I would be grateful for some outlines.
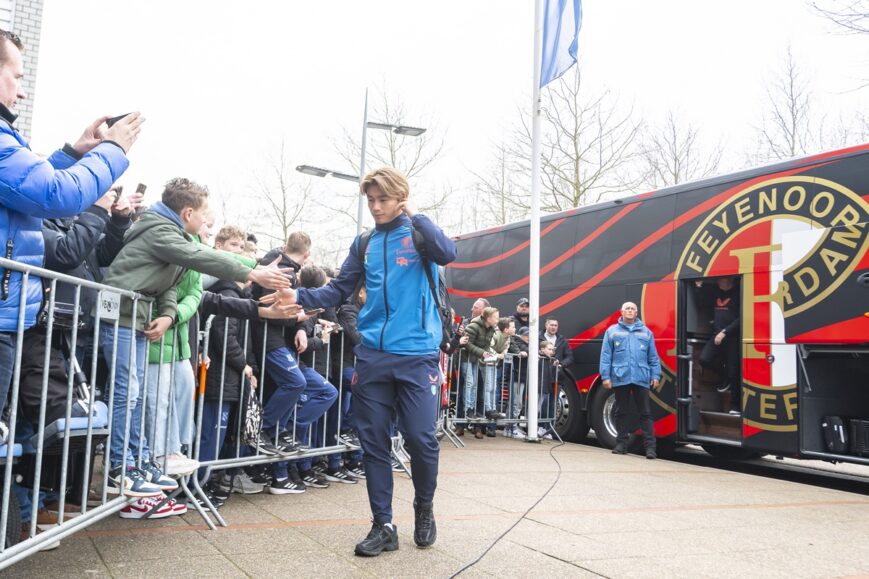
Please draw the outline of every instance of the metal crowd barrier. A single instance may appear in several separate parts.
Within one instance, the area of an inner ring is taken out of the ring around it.
[[[130,299],[136,312],[139,302],[147,302],[149,313],[154,300],[136,293],[21,264],[0,258],[0,268],[21,273],[23,290],[19,302],[12,381],[5,406],[8,414],[8,436],[6,445],[0,446],[0,464],[4,465],[0,513],[0,570],[120,510],[133,499],[121,494],[110,498],[107,468],[100,474],[94,460],[99,445],[108,454],[112,438],[114,388],[108,388],[108,403],[96,400],[94,379],[102,356],[99,340],[101,325],[114,328],[114,340],[108,362],[108,381],[114,382],[118,349],[118,309],[122,298]],[[47,291],[40,322],[25,330],[26,287],[33,277],[40,277]],[[64,369],[66,388],[65,400],[62,404],[53,398],[52,408],[48,408],[49,384],[56,388],[60,377],[51,374],[52,363],[56,371]],[[92,331],[84,325],[91,312],[81,312],[83,292],[95,293],[97,308],[92,321]],[[74,287],[73,304],[60,304],[56,299],[59,283]],[[19,414],[22,392],[29,401],[25,414],[34,414],[33,400],[39,393],[38,417],[34,422]],[[57,500],[57,516],[39,512],[46,490]],[[19,529],[22,514],[18,497],[30,502],[30,522]],[[125,449],[130,437],[131,407],[126,403],[124,438]],[[33,365],[42,359],[40,380],[35,380]],[[89,379],[79,366],[87,366],[87,357],[90,363]],[[48,415],[56,416],[62,407],[62,416],[47,423]],[[130,367],[127,378],[129,383],[134,368]],[[30,372],[21,374],[25,362]],[[40,516],[46,516],[50,521],[39,522]],[[131,340],[129,356],[136,343]],[[67,504],[76,510],[68,513]]]
[[[42,324],[25,330],[26,292],[19,303],[12,381],[7,402],[9,442],[0,446],[0,465],[3,475],[0,502],[0,566],[1,570],[119,511],[137,499],[109,485],[108,462],[113,439],[112,422],[121,418],[115,415],[114,404],[123,405],[123,449],[129,446],[133,421],[131,404],[115,399],[115,379],[118,375],[120,299],[130,299],[135,313],[140,303],[147,303],[147,320],[155,303],[151,297],[0,258],[0,268],[22,273],[22,288],[35,276],[41,277],[47,290]],[[245,457],[239,434],[244,417],[238,416],[233,444],[215,450],[214,459],[200,463],[203,481],[215,471],[268,463],[296,460],[360,449],[341,437],[341,424],[348,385],[344,381],[343,355],[333,376],[330,347],[314,354],[312,367],[325,360],[325,378],[336,388],[337,422],[330,430],[328,410],[319,419],[319,439],[313,440],[314,424],[308,430],[305,450],[288,456],[266,456],[256,447]],[[149,393],[149,373],[152,365],[144,360],[144,378],[139,386],[141,414],[138,425],[151,450],[162,450],[164,473],[168,462],[171,425],[176,418],[176,368],[173,363],[167,378],[159,371],[154,392]],[[197,363],[193,422],[178,425],[179,431],[190,427],[193,458],[200,456],[206,372],[220,372],[218,403],[222,401],[225,384],[226,347],[221,358],[208,369]],[[180,474],[179,488],[150,510],[145,519],[170,499],[183,493],[210,528],[227,524],[209,501],[196,471]],[[198,336],[193,362],[198,362],[198,345],[206,352],[214,316],[210,316]],[[49,386],[60,384],[58,376],[50,372],[61,373],[66,387],[63,401],[50,403]],[[70,285],[74,291],[73,304],[61,304],[56,298],[59,283]],[[97,306],[91,321],[82,309],[84,292],[92,292]],[[100,344],[100,331],[109,326],[114,332],[108,357]],[[258,401],[264,403],[265,352],[260,357]],[[32,505],[29,523],[22,527],[19,496]],[[41,510],[42,499],[56,498],[56,516]],[[165,426],[161,441],[151,440],[145,433],[156,433],[160,422]],[[31,402],[25,414],[39,416],[31,421],[21,414],[24,398]],[[251,325],[244,321],[244,347],[252,335]],[[155,396],[153,415],[147,420],[150,395]],[[135,367],[127,365],[128,394]],[[131,338],[126,358],[133,357],[136,340]],[[163,356],[166,335],[160,339],[160,363],[165,363]],[[300,430],[294,411],[291,427],[294,434]],[[139,466],[144,457],[141,445],[134,459]],[[173,329],[174,348],[180,348],[178,330]],[[340,340],[339,351],[343,351],[343,333],[331,337]],[[126,472],[126,453],[122,460],[122,472]],[[337,433],[331,441],[326,435],[333,430]],[[95,460],[102,448],[104,461]],[[161,402],[168,400],[162,412]],[[53,414],[61,417],[48,421]]]
[[[193,457],[200,462],[200,475],[185,478],[186,485],[208,506],[209,511],[220,526],[229,526],[225,520],[210,503],[201,482],[209,479],[214,472],[273,463],[293,461],[359,450],[359,447],[342,438],[342,418],[350,385],[345,383],[343,355],[337,363],[337,370],[332,363],[332,350],[329,346],[313,353],[310,367],[336,389],[335,409],[336,421],[333,439],[329,440],[326,435],[330,430],[329,415],[331,407],[307,427],[307,435],[300,440],[300,429],[297,413],[300,407],[298,401],[292,412],[291,432],[294,440],[302,442],[306,447],[301,451],[286,455],[270,455],[262,453],[260,447],[247,447],[253,450],[245,455],[242,451],[241,435],[243,418],[241,410],[243,397],[249,385],[242,375],[239,386],[240,398],[235,407],[236,417],[232,448],[227,447],[228,438],[221,449],[219,443],[219,437],[215,437],[214,459],[199,461],[202,450],[202,440],[205,411],[205,373],[217,372],[220,376],[217,404],[218,416],[216,427],[221,430],[223,404],[226,385],[226,358],[229,323],[228,317],[224,322],[224,342],[220,350],[222,355],[220,360],[211,360],[208,368],[201,367],[198,388]],[[256,392],[260,405],[265,406],[265,385],[267,374],[266,351],[255,352],[259,365],[258,385]],[[213,326],[215,315],[208,318],[200,335],[201,351],[205,353],[209,351],[210,331]],[[244,337],[241,349],[247,351],[252,332],[249,321],[244,321]],[[330,340],[338,340],[338,351],[344,351],[344,331],[331,336]],[[269,435],[274,441],[282,431],[279,423]],[[199,512],[212,530],[215,526],[206,513]],[[262,343],[265,343],[270,327],[264,326]],[[321,434],[316,441],[313,437],[315,429]],[[293,353],[298,363],[300,357]]]
[[[441,430],[454,445],[463,448],[464,444],[456,434],[456,429],[483,428],[503,429],[509,434],[527,423],[527,373],[528,359],[517,354],[506,353],[502,359],[489,364],[474,362],[466,349],[459,349],[450,356],[446,364],[447,372],[446,384],[448,393],[442,402]],[[561,387],[566,375],[560,370],[553,373],[555,379],[552,384],[545,384],[543,379],[539,379],[538,394],[538,427],[560,440],[555,427],[563,403]],[[499,412],[505,417],[491,418],[486,416],[489,411]],[[541,359],[539,376],[543,376],[542,368],[550,361]],[[525,433],[519,430],[517,435],[525,437]]]

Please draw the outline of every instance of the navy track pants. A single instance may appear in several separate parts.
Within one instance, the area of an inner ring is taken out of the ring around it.
[[[436,423],[440,385],[437,354],[415,356],[390,354],[360,346],[356,349],[357,358],[353,389],[353,416],[363,450],[369,500],[374,520],[382,525],[392,521],[393,473],[391,467],[391,450],[390,427],[395,415],[410,456],[416,502],[423,504],[432,504],[437,482],[439,443],[436,437]]]

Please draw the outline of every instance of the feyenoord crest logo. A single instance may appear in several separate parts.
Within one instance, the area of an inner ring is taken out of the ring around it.
[[[717,260],[728,257],[738,259],[739,273],[746,274],[763,269],[781,271],[781,277],[771,296],[786,317],[805,311],[834,291],[856,267],[867,249],[867,232],[866,223],[869,219],[867,204],[855,193],[835,182],[812,177],[793,176],[766,181],[739,192],[707,217],[694,234],[683,254],[677,270],[677,277],[701,277],[714,274],[713,266]],[[768,224],[766,235],[751,232],[761,224]],[[755,238],[747,243],[733,245],[740,237]],[[769,256],[765,267],[758,264],[763,255]]]

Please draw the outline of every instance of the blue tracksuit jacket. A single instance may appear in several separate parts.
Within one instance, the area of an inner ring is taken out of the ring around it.
[[[370,238],[362,261],[357,254],[359,239],[355,239],[338,277],[322,288],[298,290],[298,302],[306,308],[333,307],[340,305],[353,293],[364,268],[367,299],[358,317],[358,327],[364,347],[399,355],[422,355],[435,354],[438,350],[442,335],[441,323],[420,257],[413,244],[412,227],[423,235],[431,264],[434,282],[438,284],[437,265],[446,265],[456,258],[456,245],[425,215],[417,214],[411,219],[403,214],[390,223],[377,226]]]

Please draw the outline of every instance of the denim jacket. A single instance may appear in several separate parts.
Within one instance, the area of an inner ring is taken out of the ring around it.
[[[638,318],[633,325],[629,326],[620,318],[618,323],[609,327],[604,335],[600,358],[600,375],[603,380],[611,380],[613,387],[635,384],[649,389],[651,380],[661,380],[661,367],[652,332]]]

